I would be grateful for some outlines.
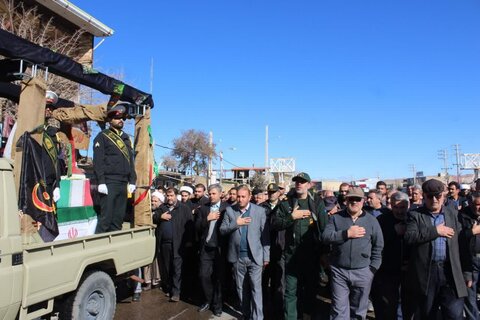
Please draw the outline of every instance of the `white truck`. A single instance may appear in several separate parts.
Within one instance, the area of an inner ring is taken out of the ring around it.
[[[115,280],[133,270],[151,263],[154,257],[155,245],[154,227],[139,227],[74,239],[28,245],[23,245],[11,162],[0,157],[0,320],[18,319],[23,320],[37,318],[57,310],[61,319],[112,319],[116,308]]]

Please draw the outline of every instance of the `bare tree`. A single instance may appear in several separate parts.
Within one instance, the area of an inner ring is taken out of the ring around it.
[[[72,33],[61,32],[53,25],[54,17],[48,18],[41,14],[36,6],[30,7],[25,5],[22,1],[6,0],[0,0],[0,6],[6,10],[0,14],[0,28],[8,31],[31,42],[47,48],[70,57],[76,60],[80,58],[83,53],[79,49],[82,36],[86,31],[78,29]],[[47,81],[47,87],[58,94],[63,98],[75,101],[79,101],[81,92],[79,84],[49,73]],[[2,113],[16,116],[16,106],[6,101],[6,99],[1,99]]]
[[[165,155],[162,159],[162,163],[161,164],[164,168],[168,170],[170,169],[177,168],[178,166],[178,162],[173,156],[169,155]]]
[[[216,157],[215,144],[212,146],[209,145],[208,133],[193,129],[183,131],[181,136],[173,140],[173,149],[171,155],[177,159],[178,159],[178,165],[182,171],[190,168],[196,175],[205,174],[208,167],[208,161],[209,157]]]
[[[256,189],[261,189],[266,190],[267,184],[267,180],[266,176],[257,172],[256,172],[250,180],[250,185],[252,188],[253,189],[258,188]]]

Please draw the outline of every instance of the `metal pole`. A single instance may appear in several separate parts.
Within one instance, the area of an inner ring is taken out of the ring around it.
[[[270,182],[269,169],[269,140],[268,142],[269,134],[268,126],[267,124],[265,131],[265,173],[267,180],[267,182]]]
[[[209,155],[208,161],[207,180],[207,187],[210,183],[211,177],[212,177],[213,165],[212,152],[210,152]],[[209,144],[210,150],[212,150],[213,144],[213,133],[211,130],[209,133]]]
[[[220,159],[220,163],[219,178],[219,183],[221,186],[222,182],[223,166],[223,153],[221,150],[219,154]]]
[[[460,167],[459,150],[460,146],[459,144],[455,144],[454,146],[456,157],[456,164],[455,164],[457,168],[457,182],[460,183]]]

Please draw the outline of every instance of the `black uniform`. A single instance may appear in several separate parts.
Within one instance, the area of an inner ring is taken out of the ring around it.
[[[94,152],[93,163],[98,185],[103,184],[107,184],[108,195],[100,195],[100,202],[101,210],[96,229],[96,233],[108,232],[110,231],[121,230],[123,219],[125,215],[127,202],[127,192],[128,184],[135,184],[136,178],[134,163],[134,156],[130,140],[127,134],[121,131],[109,128],[98,134],[94,141]]]

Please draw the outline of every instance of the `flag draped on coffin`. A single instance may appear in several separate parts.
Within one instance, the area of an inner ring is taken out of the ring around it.
[[[60,187],[61,197],[57,204],[58,208],[57,217],[58,215],[59,235],[55,240],[73,239],[76,238],[94,234],[97,222],[97,217],[93,207],[93,203],[90,191],[90,180],[86,179],[62,179],[60,182]]]
[[[25,132],[20,139],[23,150],[23,154],[20,178],[19,198],[18,207],[26,214],[30,215],[32,219],[40,223],[39,234],[45,242],[53,241],[59,233],[56,217],[55,206],[53,202],[52,195],[47,191],[47,187],[45,181],[45,174],[42,163],[42,147],[37,141],[32,138],[30,133]]]

